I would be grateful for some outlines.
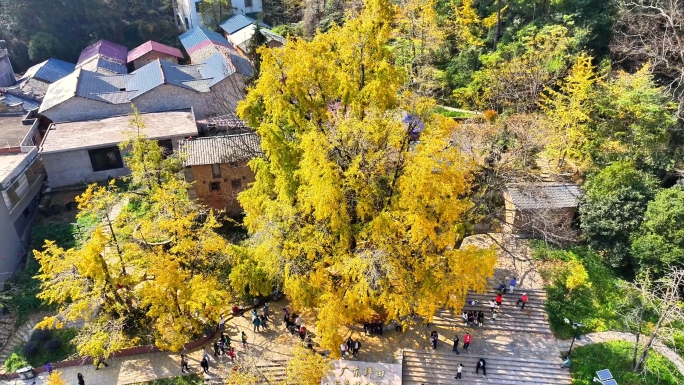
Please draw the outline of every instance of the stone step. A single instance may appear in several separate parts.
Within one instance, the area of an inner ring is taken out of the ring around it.
[[[422,384],[455,384],[456,366],[459,362],[464,365],[462,379],[464,384],[479,383],[487,383],[505,385],[557,384],[562,385],[571,384],[571,377],[568,371],[560,368],[560,359],[554,360],[542,360],[509,356],[480,356],[465,354],[460,355],[418,350],[403,350],[403,384],[415,385]],[[474,374],[476,363],[479,358],[486,359],[488,378]]]

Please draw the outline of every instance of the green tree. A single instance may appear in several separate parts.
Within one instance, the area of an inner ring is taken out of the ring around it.
[[[678,185],[671,188],[660,191],[648,205],[639,234],[632,240],[632,252],[642,268],[652,270],[656,275],[660,276],[665,273],[669,265],[679,265],[684,264],[684,189]]]
[[[473,204],[466,198],[472,176],[471,164],[449,141],[455,123],[432,112],[435,102],[401,91],[405,75],[394,68],[388,46],[394,13],[388,0],[368,0],[357,17],[348,17],[343,27],[333,26],[328,32],[318,34],[310,41],[289,41],[282,49],[262,51],[261,77],[238,108],[238,114],[258,132],[266,157],[252,160],[250,164],[257,176],[254,185],[238,197],[246,212],[245,224],[256,243],[250,249],[251,261],[266,272],[272,282],[281,282],[294,307],[319,308],[317,327],[324,346],[339,356],[339,327],[370,316],[375,308],[397,318],[415,313],[430,319],[439,307],[461,308],[467,290],[485,290],[487,276],[492,274],[495,256],[492,250],[458,249],[456,244],[463,236],[465,216]],[[416,131],[423,128],[419,142],[414,141]]]
[[[28,46],[28,54],[30,59],[35,62],[41,62],[52,57],[60,57],[62,52],[61,43],[56,37],[44,32],[37,32],[31,39]]]
[[[649,201],[653,199],[658,189],[658,182],[653,176],[638,170],[628,163],[620,162],[611,165],[589,177],[583,187],[584,195],[580,203],[580,211],[581,227],[583,234],[591,248],[602,254],[608,264],[614,267],[622,268],[624,273],[631,274],[634,267],[630,251],[630,238],[640,227]]]

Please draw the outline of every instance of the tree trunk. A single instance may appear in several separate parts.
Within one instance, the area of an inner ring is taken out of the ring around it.
[[[497,0],[497,20],[495,34],[494,39],[493,50],[496,51],[499,37],[500,33],[501,23],[501,0]]]
[[[653,343],[665,317],[665,315],[669,313],[669,311],[664,311],[660,317],[658,322],[654,328],[654,329],[640,356],[638,361],[633,369],[633,372],[638,372],[642,366]]]

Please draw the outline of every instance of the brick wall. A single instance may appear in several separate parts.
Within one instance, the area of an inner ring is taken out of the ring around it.
[[[237,200],[238,193],[246,189],[249,184],[255,181],[254,172],[248,167],[247,162],[236,167],[226,164],[219,164],[221,177],[214,178],[211,165],[192,166],[192,174],[194,181],[194,189],[198,200],[202,203],[216,209],[225,210],[228,215],[237,215],[242,213],[243,211]],[[211,183],[219,183],[219,190],[211,191]],[[233,187],[234,181],[239,181],[239,187]]]

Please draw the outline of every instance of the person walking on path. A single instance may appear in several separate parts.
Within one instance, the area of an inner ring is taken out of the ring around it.
[[[244,349],[248,348],[247,347],[247,336],[245,332],[243,331],[242,330],[241,336],[242,344]]]
[[[200,363],[201,366],[203,370],[203,373],[208,374],[209,374],[209,364],[207,358],[208,357],[203,357]]]
[[[498,310],[496,310],[492,315],[492,320],[495,322],[497,320],[498,314]]]
[[[347,344],[346,343],[342,343],[340,346],[341,351],[341,355],[344,360],[346,357],[347,348]]]
[[[492,301],[489,301],[490,312],[493,313],[496,306],[497,305],[495,301],[494,300],[490,300]]]
[[[45,367],[45,371],[49,374],[51,374],[53,370],[53,368],[50,362],[46,362],[44,366]]]
[[[474,374],[479,374],[479,370],[482,369],[483,373],[483,375],[486,379],[486,363],[484,359],[482,358],[481,357],[478,361],[476,368],[476,373]]]
[[[220,355],[220,349],[219,345],[218,340],[216,340],[213,345],[214,353],[214,357],[216,357]]]
[[[303,322],[303,321],[300,315],[297,315],[296,319],[295,320],[295,324],[297,327],[298,330],[301,326]]]
[[[462,372],[463,366],[462,364],[459,364],[457,368],[457,375],[453,378],[457,379],[461,379]]]
[[[354,341],[353,346],[353,356],[356,357],[361,346],[360,342],[358,339]]]
[[[77,375],[78,385],[85,385],[84,378],[82,374],[81,373],[77,373]]]
[[[516,279],[515,277],[511,279],[509,283],[509,292],[512,294],[514,291],[516,284],[517,284]]]
[[[495,302],[497,306],[501,306],[502,302],[502,294],[500,293],[498,293],[495,299]]]
[[[231,360],[232,363],[234,363],[236,354],[234,348],[231,347],[228,352],[228,355]]]
[[[483,311],[479,311],[477,318],[478,325],[481,327],[483,326],[484,314],[484,312]]]
[[[467,350],[471,342],[472,337],[471,336],[469,333],[466,333],[464,336],[464,340],[463,349],[466,350]]]
[[[516,305],[520,305],[522,303],[521,309],[524,309],[525,306],[528,301],[528,297],[526,293],[523,293],[520,299],[517,301]]]
[[[261,322],[258,316],[254,318],[252,322],[253,326],[253,330],[254,332],[258,332],[259,331],[259,327]]]
[[[431,334],[430,340],[434,351],[437,347],[438,335],[437,331],[432,331]]]
[[[459,338],[456,334],[453,340],[453,345],[452,352],[453,350],[456,354],[460,354],[459,350],[458,352],[458,347],[460,339]]]
[[[188,360],[186,355],[185,354],[181,354],[180,358],[180,365],[182,373],[186,373],[189,371]]]
[[[267,316],[265,314],[260,316],[260,324],[263,330],[267,329]]]
[[[502,280],[499,285],[497,291],[502,294],[505,292],[506,286],[504,282]]]
[[[269,306],[266,302],[262,310],[263,312],[264,317],[268,318],[269,316]]]
[[[210,362],[211,360],[211,359],[206,349],[206,347],[202,347],[201,352],[202,357],[205,358],[206,358],[207,362]]]

